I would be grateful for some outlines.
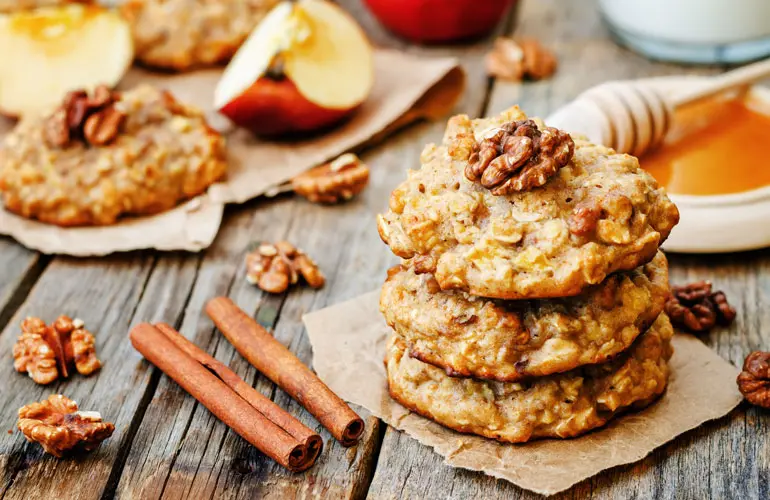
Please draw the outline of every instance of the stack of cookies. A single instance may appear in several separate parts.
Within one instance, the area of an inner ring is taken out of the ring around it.
[[[669,291],[666,257],[657,249],[678,221],[678,210],[651,176],[639,168],[638,160],[543,125],[513,108],[492,119],[470,120],[466,115],[451,118],[442,145],[428,145],[421,155],[422,166],[392,193],[389,212],[377,218],[381,237],[403,261],[390,271],[381,293],[380,309],[394,332],[388,344],[386,360],[390,395],[404,406],[452,429],[508,442],[521,442],[540,437],[572,437],[601,426],[620,412],[648,405],[665,391],[673,330],[663,310]]]

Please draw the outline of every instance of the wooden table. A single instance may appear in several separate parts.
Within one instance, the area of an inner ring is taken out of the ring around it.
[[[97,409],[117,425],[115,435],[94,453],[78,459],[58,460],[46,455],[16,432],[0,435],[0,500],[49,498],[344,498],[530,498],[535,496],[503,481],[443,465],[439,456],[362,411],[368,427],[358,447],[342,449],[305,411],[253,370],[214,329],[202,310],[205,300],[227,294],[254,316],[305,362],[311,362],[311,351],[300,315],[377,288],[396,259],[378,237],[373,216],[386,207],[389,192],[404,178],[404,169],[416,167],[423,143],[440,140],[443,123],[411,126],[362,156],[372,168],[371,186],[357,199],[342,206],[320,207],[296,198],[263,199],[227,209],[224,225],[213,246],[200,254],[137,252],[96,259],[52,258],[29,251],[10,240],[0,238],[0,344],[0,421],[3,430],[15,428],[16,408],[54,392],[67,394],[87,409]],[[687,72],[716,72],[722,68],[691,69],[651,62],[611,43],[591,0],[523,0],[516,23],[513,14],[501,23],[498,34],[516,29],[516,34],[536,36],[557,51],[561,65],[555,78],[543,82],[519,84],[488,81],[482,59],[492,38],[471,45],[431,48],[411,46],[387,34],[356,0],[343,2],[365,27],[375,43],[425,55],[455,55],[461,59],[468,73],[468,90],[456,111],[476,115],[493,113],[518,102],[530,115],[544,116],[586,88],[605,80]],[[131,348],[127,335],[130,326],[144,320],[169,322],[313,428],[319,428],[327,446],[317,465],[305,474],[289,474],[242,440],[146,362]],[[767,412],[742,406],[727,417],[686,434],[636,464],[611,469],[566,491],[563,498],[770,498],[770,442]],[[733,327],[706,335],[702,340],[737,366],[751,350],[770,347],[770,251],[743,254],[701,257],[671,255],[673,282],[710,278],[734,301],[739,316]],[[82,318],[97,337],[99,355],[106,364],[99,374],[41,387],[13,371],[10,356],[21,318],[35,314],[50,320],[62,313]],[[245,250],[250,241],[285,238],[310,252],[329,278],[319,292],[299,287],[282,296],[267,296],[245,282],[243,259]]]

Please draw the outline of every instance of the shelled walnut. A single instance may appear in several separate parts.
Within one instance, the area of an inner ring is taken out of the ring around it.
[[[510,81],[519,81],[525,78],[538,80],[550,77],[556,71],[557,61],[553,52],[543,46],[536,39],[528,38],[517,38],[499,37],[495,42],[493,49],[485,58],[487,73],[491,76]]]
[[[51,147],[65,148],[73,141],[79,140],[91,145],[98,146],[108,144],[118,135],[120,128],[126,117],[125,113],[114,105],[120,95],[103,85],[95,88],[90,96],[85,90],[78,90],[67,93],[60,107],[50,117],[45,124],[44,135],[46,140]]]
[[[720,291],[712,292],[712,284],[706,280],[681,286],[672,286],[671,295],[665,306],[665,311],[670,318],[675,327],[695,333],[700,333],[708,331],[718,324],[724,326],[728,325],[736,318],[736,311],[728,302],[724,293]]]
[[[748,401],[752,404],[766,408],[770,408],[770,352],[754,351],[747,356],[744,362],[743,369],[737,378],[737,382],[740,391]]]
[[[268,293],[281,293],[287,290],[289,286],[297,283],[301,276],[311,288],[321,288],[325,282],[325,278],[315,263],[303,252],[286,241],[280,241],[275,244],[264,243],[259,245],[256,249],[248,253],[246,257],[247,280]]]
[[[96,356],[94,336],[84,328],[82,320],[73,320],[67,316],[62,315],[50,326],[39,318],[29,317],[21,322],[21,333],[13,349],[14,367],[18,372],[27,373],[38,384],[48,384],[60,378],[67,378],[73,368],[83,375],[90,375],[101,367],[101,363]]]
[[[101,442],[111,436],[114,431],[114,424],[103,421],[101,416],[98,412],[88,411],[79,411],[77,403],[62,395],[52,395],[40,402],[34,402],[19,409],[17,426],[29,442],[35,442],[40,444],[46,452],[57,457],[61,457],[69,453],[80,451],[90,451],[97,447]]]
[[[574,154],[574,142],[568,133],[552,127],[544,127],[541,131],[534,121],[529,119],[508,122],[485,133],[481,140],[474,144],[465,172],[465,177],[487,188],[495,195],[505,195],[542,186],[562,167],[568,163]]]
[[[355,154],[347,153],[328,163],[321,165],[295,177],[291,182],[293,190],[310,201],[316,203],[332,204],[350,199],[359,193],[367,186],[369,178],[369,168]]]

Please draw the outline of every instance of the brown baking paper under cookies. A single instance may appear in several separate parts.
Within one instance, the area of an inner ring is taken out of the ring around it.
[[[426,59],[395,51],[377,49],[375,53],[375,84],[371,95],[347,122],[321,135],[301,140],[289,141],[263,141],[231,124],[213,108],[213,93],[223,69],[215,69],[179,74],[156,73],[136,68],[131,69],[118,88],[128,88],[145,82],[169,90],[180,100],[205,110],[211,126],[226,135],[230,161],[227,178],[209,189],[207,195],[196,198],[172,210],[155,216],[128,218],[116,225],[96,228],[62,228],[15,216],[0,208],[0,235],[9,235],[27,247],[47,253],[86,256],[141,249],[198,251],[210,245],[220,227],[224,203],[241,203],[263,194],[306,170],[346,152],[377,141],[396,129],[419,119],[435,119],[443,117],[451,111],[464,89],[464,74],[455,58]],[[0,137],[12,128],[14,122],[0,117]]]
[[[199,251],[209,246],[215,238],[221,223],[224,205],[213,201],[207,196],[199,196],[163,213],[148,217],[131,217],[123,219],[115,225],[90,227],[64,228],[20,217],[0,208],[0,235],[10,235],[25,247],[49,254],[61,254],[81,257],[106,255],[110,253],[143,249]]]
[[[391,399],[388,393],[383,360],[386,340],[390,332],[379,311],[379,291],[308,314],[303,317],[313,349],[313,365],[320,378],[344,399],[362,406],[390,425],[406,433],[443,456],[448,465],[479,471],[541,494],[555,494],[608,468],[638,461],[663,444],[707,421],[724,416],[737,406],[742,399],[735,382],[738,370],[692,336],[676,334],[673,341],[675,352],[670,364],[672,372],[667,391],[660,400],[645,410],[620,417],[605,427],[578,438],[563,440],[550,439],[521,444],[503,444],[484,438],[457,433],[409,411]]]

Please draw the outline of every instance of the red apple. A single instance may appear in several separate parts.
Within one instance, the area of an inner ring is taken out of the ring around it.
[[[517,0],[365,0],[371,11],[383,25],[393,32],[412,41],[430,43],[449,42],[482,36],[490,32],[504,16],[507,10]]]
[[[254,30],[227,67],[215,91],[215,107],[236,124],[261,135],[271,136],[314,131],[328,127],[346,118],[360,106],[369,95],[373,84],[373,56],[371,47],[364,33],[355,21],[338,6],[323,0],[301,0],[297,2],[284,2],[276,6]]]
[[[0,108],[3,114],[14,116],[43,111],[57,105],[68,91],[83,88],[90,91],[99,84],[115,86],[127,71],[133,59],[133,42],[128,24],[116,12],[93,5],[70,4],[65,6],[39,8],[0,16],[0,45],[2,52],[0,59]]]

